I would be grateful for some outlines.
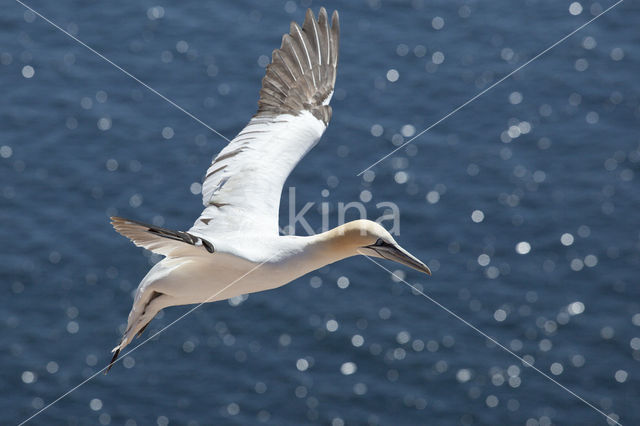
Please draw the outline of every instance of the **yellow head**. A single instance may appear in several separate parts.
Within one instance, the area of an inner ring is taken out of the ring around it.
[[[427,266],[400,246],[386,229],[379,224],[369,220],[356,220],[335,228],[327,233],[327,238],[335,249],[356,254],[386,259],[403,264],[417,270],[431,275],[431,272]]]

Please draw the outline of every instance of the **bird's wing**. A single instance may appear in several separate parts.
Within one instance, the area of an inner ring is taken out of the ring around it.
[[[207,240],[193,235],[187,232],[175,231],[136,221],[117,217],[111,217],[111,223],[117,232],[128,238],[137,246],[165,256],[185,256],[204,255],[215,251],[213,245]]]
[[[312,12],[308,10],[302,28],[295,22],[291,23],[290,33],[283,36],[281,47],[273,51],[271,64],[267,65],[266,74],[262,81],[258,111],[248,124],[214,159],[206,174],[202,189],[204,211],[189,232],[204,236],[230,232],[258,230],[262,233],[278,233],[278,215],[281,193],[285,180],[299,161],[318,141],[325,130],[332,112],[329,102],[333,93],[338,58],[339,25],[337,12],[333,13],[330,27],[326,10],[321,8],[317,22]]]

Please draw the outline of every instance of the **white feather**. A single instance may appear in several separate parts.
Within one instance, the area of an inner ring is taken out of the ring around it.
[[[207,238],[217,237],[225,233],[255,230],[261,234],[278,235],[278,216],[281,192],[286,178],[304,155],[316,145],[326,128],[325,124],[307,111],[302,111],[298,116],[287,114],[271,117],[255,117],[249,123],[216,157],[209,168],[202,189],[204,210],[189,232]]]

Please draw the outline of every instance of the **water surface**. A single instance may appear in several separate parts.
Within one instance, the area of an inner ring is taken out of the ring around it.
[[[399,242],[431,265],[433,277],[385,263],[430,296],[626,426],[640,423],[640,306],[637,274],[640,263],[639,37],[636,30],[640,9],[631,1],[622,4],[359,178],[357,173],[609,6],[611,2],[503,1],[374,1],[333,3],[341,13],[342,37],[333,119],[320,144],[301,163],[286,184],[296,188],[296,206],[316,203],[305,217],[316,230],[321,227],[320,203],[331,205],[331,226],[337,224],[337,203],[364,199],[370,217],[380,216],[377,202],[395,202],[401,211]],[[130,309],[132,292],[155,259],[111,230],[107,217],[114,214],[186,230],[202,210],[198,184],[213,155],[225,145],[219,137],[18,4],[8,2],[0,19],[0,129],[0,281],[2,285],[0,356],[0,423],[17,424],[106,365]],[[99,375],[33,420],[33,424],[395,424],[604,424],[606,418],[362,257],[331,265],[278,290],[252,295],[238,305],[222,302],[203,306],[127,357],[106,376]],[[236,134],[254,113],[264,65],[292,19],[302,21],[308,2],[125,2],[37,2],[31,6],[229,138]],[[150,324],[147,337],[189,310],[176,306]],[[281,225],[288,224],[288,198],[283,196]]]

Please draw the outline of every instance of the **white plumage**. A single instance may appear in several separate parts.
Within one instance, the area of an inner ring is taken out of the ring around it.
[[[318,141],[326,128],[325,124],[307,111],[301,111],[298,115],[284,114],[271,118],[258,116],[253,118],[249,123],[220,153],[209,168],[202,189],[203,201],[206,207],[190,231],[202,235],[217,235],[242,229],[248,232],[257,230],[274,234],[278,233],[278,216],[281,193],[285,180],[299,161]]]
[[[320,267],[357,254],[364,254],[396,261],[430,274],[426,266],[399,246],[388,232],[377,223],[364,220],[351,222],[319,235],[309,236],[279,236],[278,217],[280,197],[285,180],[299,161],[319,141],[331,117],[329,102],[333,93],[338,55],[339,24],[337,11],[333,14],[330,27],[326,10],[321,8],[316,22],[312,12],[308,11],[302,28],[292,22],[290,33],[283,36],[282,46],[274,51],[262,85],[258,112],[247,125],[214,159],[206,174],[202,189],[204,210],[189,231],[176,231],[116,217],[112,218],[113,228],[140,246],[166,257],[148,271],[139,285],[122,340],[113,350],[112,366],[121,350],[140,334],[158,312],[168,306],[209,302],[226,299],[244,294],[276,288]]]

